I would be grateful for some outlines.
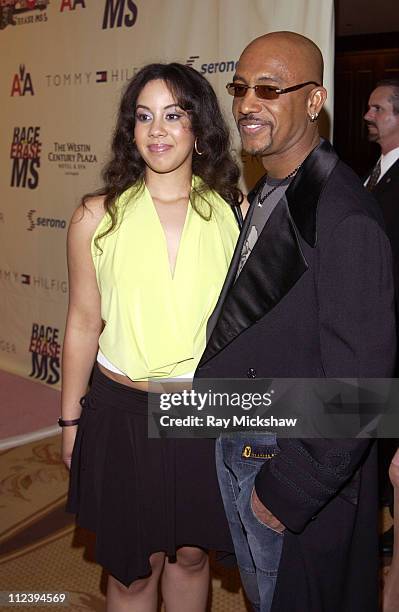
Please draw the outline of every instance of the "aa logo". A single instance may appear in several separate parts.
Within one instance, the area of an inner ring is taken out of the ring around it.
[[[28,94],[34,95],[33,85],[30,73],[26,72],[25,65],[21,64],[19,68],[19,72],[15,74],[13,79],[11,91],[11,96],[24,96]]]
[[[103,29],[125,26],[126,27],[131,27],[136,23],[138,10],[136,4],[131,0],[106,0],[105,5],[102,28]]]
[[[32,370],[29,376],[43,381],[52,385],[57,383],[60,379],[60,360],[61,344],[59,341],[59,329],[34,323],[33,322],[29,350],[32,357]]]
[[[85,0],[62,0],[61,2],[60,11],[62,12],[65,10],[70,10],[68,11],[74,10],[79,7],[84,8],[86,8],[85,4]]]

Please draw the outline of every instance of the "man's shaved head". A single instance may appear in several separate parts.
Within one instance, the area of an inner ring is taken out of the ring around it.
[[[258,37],[245,48],[239,59],[234,77],[235,84],[246,86],[245,93],[234,97],[233,110],[244,148],[249,154],[261,156],[263,164],[270,174],[278,177],[292,171],[320,141],[317,125],[317,118],[325,101],[327,93],[322,85],[323,73],[323,57],[317,45],[307,38],[297,33],[281,31],[271,33]],[[263,95],[260,86],[272,90],[284,90],[273,96]]]
[[[324,64],[322,55],[318,46],[308,38],[297,33],[285,31],[280,31],[263,35],[253,40],[244,50],[241,56],[254,53],[264,55],[280,57],[285,66],[285,69],[296,82],[307,81],[315,81],[321,85],[323,81],[323,76]]]

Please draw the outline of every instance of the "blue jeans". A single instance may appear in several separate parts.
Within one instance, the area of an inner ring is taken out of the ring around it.
[[[216,463],[220,488],[233,541],[243,586],[247,596],[256,612],[268,612],[271,608],[277,577],[284,536],[259,521],[252,510],[251,497],[255,478],[263,464],[279,451],[274,434],[247,432],[222,435],[216,442]]]

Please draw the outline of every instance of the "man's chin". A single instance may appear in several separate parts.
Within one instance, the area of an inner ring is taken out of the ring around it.
[[[242,147],[245,152],[250,155],[255,156],[261,156],[266,154],[269,148],[269,147],[261,146],[245,142],[246,141],[242,140]]]
[[[254,156],[261,156],[268,152],[273,143],[272,135],[271,131],[272,129],[269,124],[265,124],[261,129],[261,133],[257,134],[248,134],[243,130],[239,129],[241,140],[243,150],[248,154]]]
[[[368,129],[368,141],[373,142],[374,142],[378,141],[379,137],[379,134],[377,130],[375,129]]]

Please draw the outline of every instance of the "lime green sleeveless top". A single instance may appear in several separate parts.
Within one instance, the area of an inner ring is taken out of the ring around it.
[[[210,219],[206,220],[189,204],[181,237],[173,277],[170,268],[165,234],[150,194],[146,186],[138,191],[133,186],[121,195],[117,203],[119,218],[117,228],[98,241],[100,250],[94,242],[97,236],[109,227],[110,219],[107,212],[96,230],[92,240],[91,250],[101,297],[101,313],[105,325],[99,340],[100,350],[111,363],[133,380],[181,376],[195,369],[205,347],[207,321],[215,306],[225,278],[235,246],[239,230],[230,206],[215,192],[207,190],[205,197],[208,204],[202,198],[197,205],[203,206],[204,215],[209,215],[209,203],[213,209]],[[201,179],[193,177],[193,186],[201,184]]]

